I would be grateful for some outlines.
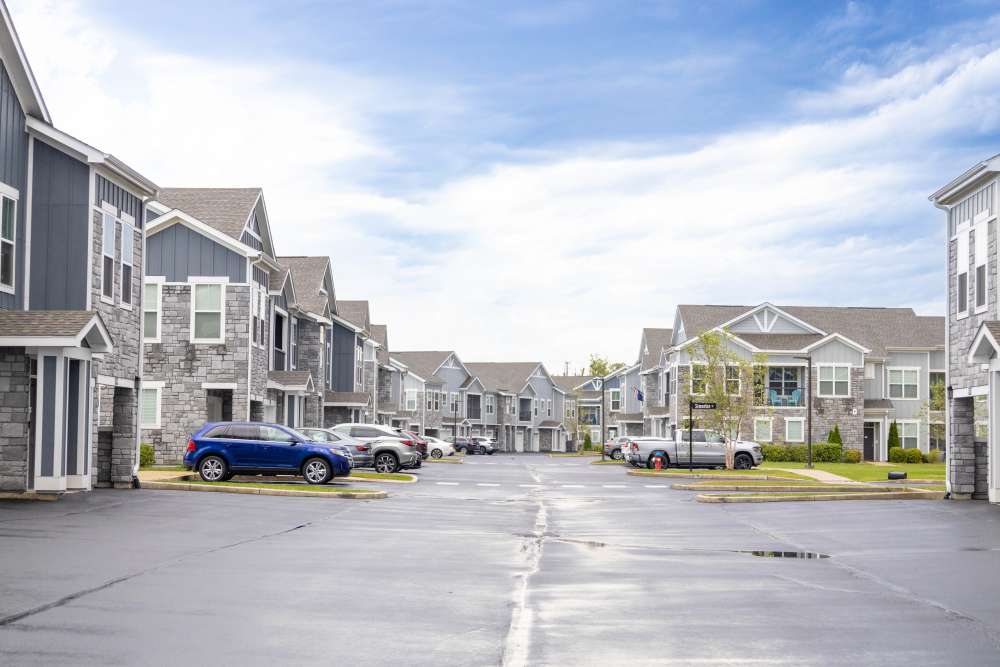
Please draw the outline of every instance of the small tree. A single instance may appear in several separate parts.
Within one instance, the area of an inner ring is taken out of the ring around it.
[[[716,409],[705,411],[700,417],[704,425],[719,432],[729,439],[726,449],[726,467],[732,469],[734,465],[735,445],[732,441],[752,427],[756,404],[762,402],[767,360],[766,355],[756,354],[749,357],[736,351],[730,344],[731,335],[727,332],[709,331],[700,335],[692,351],[692,388],[699,399],[716,404]]]
[[[589,374],[595,376],[604,377],[615,371],[624,367],[623,363],[618,362],[610,363],[607,358],[597,354],[591,354],[589,362]]]
[[[827,440],[829,444],[842,444],[841,435],[839,431],[839,425],[835,424],[834,428],[829,432]]]
[[[888,449],[901,446],[897,423],[894,419],[890,426],[888,436]]]
[[[583,450],[592,450],[592,441],[591,436],[589,430],[585,434],[583,444]]]

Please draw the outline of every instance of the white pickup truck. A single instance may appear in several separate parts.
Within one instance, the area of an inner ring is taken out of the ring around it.
[[[651,468],[655,468],[655,456],[663,456],[663,467],[688,467],[690,451],[692,467],[718,467],[725,466],[726,449],[726,438],[720,434],[711,430],[693,429],[693,441],[689,447],[688,430],[676,429],[673,438],[637,437],[631,439],[625,459],[634,466]],[[754,441],[737,441],[733,442],[735,446],[734,465],[735,469],[749,469],[760,464],[763,460],[763,454],[760,445]]]

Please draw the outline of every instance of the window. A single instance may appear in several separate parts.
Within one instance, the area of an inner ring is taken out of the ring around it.
[[[290,367],[293,371],[297,368],[298,358],[298,320],[294,317],[290,317],[290,332],[289,336],[290,350]]]
[[[485,406],[486,414],[490,415],[494,414],[495,410],[495,395],[487,395],[485,398]]]
[[[135,231],[133,225],[127,221],[122,221],[121,275],[121,304],[130,309],[132,305],[133,260]]]
[[[508,405],[509,409],[509,414],[514,416],[517,412],[517,406],[514,397],[510,397]]]
[[[283,429],[270,426],[259,426],[260,438],[262,440],[272,442],[285,442],[287,443],[296,442],[296,438]],[[288,397],[293,399],[297,397]],[[299,414],[297,410],[295,414]]]
[[[706,389],[706,385],[705,381],[707,369],[705,365],[701,364],[692,364],[691,369],[691,393],[697,395],[704,394]]]
[[[449,412],[457,415],[459,403],[458,398],[458,393],[454,392],[450,393],[450,399]]]
[[[804,442],[804,418],[785,418],[785,442]]]
[[[275,350],[277,350],[283,353],[285,350],[285,316],[279,313],[275,313],[274,322],[274,333],[273,337]]]
[[[363,385],[363,345],[356,345],[356,355],[355,380],[359,387]]]
[[[425,393],[425,404],[427,410],[432,410],[434,403],[434,394],[437,392],[431,392],[429,391]]]
[[[416,411],[417,407],[417,390],[405,390],[405,409],[408,411]]]
[[[224,342],[223,331],[223,284],[202,284],[196,283],[192,285],[193,291],[193,342]]]
[[[533,400],[533,415],[537,417],[539,414],[539,398],[538,400],[537,398]]]
[[[442,392],[433,392],[434,398],[434,404],[433,411],[440,411],[442,407]]]
[[[621,410],[621,389],[612,389],[609,391],[610,399],[610,411],[617,411]]]
[[[876,373],[875,364],[870,362],[866,362],[864,366],[864,379],[869,380],[875,379]]]
[[[929,425],[929,450],[945,453],[946,449],[945,432],[945,424],[933,423]]]
[[[116,221],[114,215],[105,212],[103,216],[102,247],[103,258],[102,271],[102,299],[113,303],[114,297],[114,279]]]
[[[850,367],[846,366],[819,366],[819,388],[818,395],[824,397],[847,397],[850,395],[849,386]]]
[[[987,289],[987,272],[986,268],[987,258],[987,235],[988,227],[985,222],[974,226],[975,289],[975,312],[981,312],[986,309]]]
[[[2,211],[0,211],[0,286],[13,292],[15,279],[15,272],[14,268],[15,256],[16,221],[16,200],[6,194],[2,198]]]
[[[547,399],[546,403],[547,409],[547,416],[550,417],[552,416],[552,409],[553,403],[551,399]]]
[[[888,370],[889,386],[889,397],[892,399],[917,399],[919,395],[918,383],[919,369],[907,369],[891,368]]]
[[[141,428],[160,428],[160,388],[141,388]]]
[[[958,232],[956,245],[957,259],[957,317],[965,317],[968,313],[968,280],[969,258],[969,230],[961,226]]]
[[[898,422],[899,430],[900,442],[903,448],[919,448],[919,422]]]
[[[736,396],[741,395],[741,387],[740,368],[737,366],[726,366],[726,377],[725,382],[727,395]]]
[[[772,421],[770,417],[757,417],[754,422],[754,440],[761,443],[769,443],[773,440],[772,433]]]
[[[156,282],[147,282],[144,286],[143,311],[144,319],[144,340],[159,342],[160,338],[160,331],[159,331],[161,312],[161,284]]]

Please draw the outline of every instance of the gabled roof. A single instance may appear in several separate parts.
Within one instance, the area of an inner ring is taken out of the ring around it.
[[[33,311],[11,310],[0,310],[0,346],[7,347],[49,346],[56,347],[81,347],[85,344],[94,352],[111,352],[113,348],[111,336],[100,315],[96,311],[74,310],[37,310]]]
[[[387,325],[381,324],[371,324],[371,333],[372,337],[380,346],[376,352],[376,358],[379,364],[383,366],[388,366],[390,358],[388,346],[387,333]]]
[[[439,367],[454,353],[450,351],[393,351],[389,355],[405,364],[414,374],[427,381],[431,380]]]
[[[252,214],[262,193],[262,188],[165,188],[159,191],[157,199],[160,203],[172,209],[178,209],[225,234],[239,241],[248,220]]]
[[[885,357],[891,348],[913,348],[926,349],[943,347],[945,338],[945,319],[937,316],[919,316],[910,308],[783,306],[775,306],[780,310],[828,334],[837,334],[867,348],[874,357]],[[689,340],[708,330],[718,327],[758,308],[757,306],[719,305],[679,305],[678,315]],[[790,339],[797,334],[751,334],[735,333],[737,337],[749,342],[759,349],[804,349],[825,336],[799,334],[802,338]],[[785,348],[797,341],[807,343],[799,348]],[[764,338],[773,340],[781,346],[767,343]]]
[[[314,390],[314,385],[310,371],[286,371],[272,370],[268,372],[268,387],[288,392],[300,391],[301,392],[310,392]]]
[[[976,164],[929,196],[931,203],[947,205],[952,198],[985,176],[1000,172],[1000,153]]]
[[[368,406],[370,402],[370,398],[368,394],[363,392],[340,392],[326,391],[324,397],[324,405],[331,406],[360,407],[364,407]]]
[[[556,385],[565,392],[569,392],[578,393],[578,388],[596,377],[592,375],[567,375],[558,376],[551,376]]]
[[[26,56],[12,19],[5,2],[0,2],[0,14],[2,18],[4,28],[0,33],[0,58],[5,66],[12,83],[19,102],[25,114],[33,116],[51,124],[51,118],[38,85]]]
[[[645,349],[640,351],[640,362],[641,366],[640,371],[645,371],[658,366],[660,358],[660,353],[663,348],[670,346],[673,330],[665,328],[643,328],[643,341]]]
[[[320,290],[324,284],[324,280],[330,268],[330,257],[315,257],[291,256],[277,258],[278,263],[290,271],[295,290],[298,305],[309,312],[322,317],[326,317],[326,310],[330,303],[329,295],[324,295]]]
[[[513,393],[519,393],[529,381],[531,376],[542,363],[537,362],[469,362],[465,364],[470,373],[478,378],[486,391],[491,392],[503,391]]]
[[[336,300],[336,306],[337,314],[342,318],[353,324],[362,330],[366,335],[370,335],[370,317],[369,302],[366,300]]]

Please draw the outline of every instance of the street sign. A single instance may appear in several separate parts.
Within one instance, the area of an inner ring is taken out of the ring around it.
[[[691,402],[691,409],[708,410],[712,410],[717,409],[717,403],[711,402]]]

